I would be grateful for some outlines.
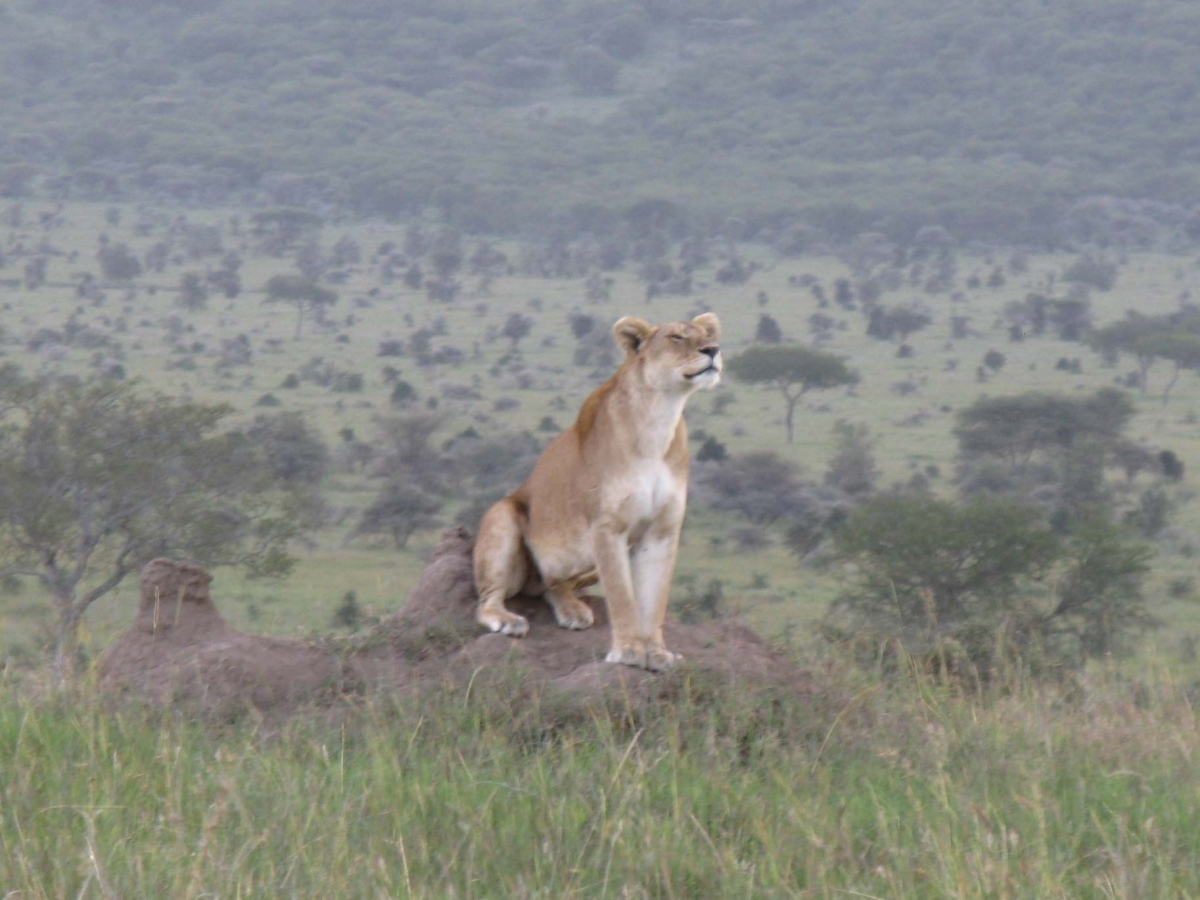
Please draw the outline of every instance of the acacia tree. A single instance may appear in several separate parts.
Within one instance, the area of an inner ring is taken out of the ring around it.
[[[802,345],[752,346],[741,354],[728,360],[728,368],[736,378],[752,383],[769,385],[779,391],[785,400],[787,441],[792,442],[794,438],[794,409],[800,398],[810,390],[817,390],[858,383],[858,373],[847,367],[843,357]]]
[[[512,349],[516,352],[520,341],[526,337],[532,330],[535,321],[527,315],[514,312],[508,316],[501,330],[501,334],[512,342]]]
[[[26,379],[12,365],[0,368],[0,575],[37,578],[51,599],[56,617],[53,655],[61,675],[72,650],[79,621],[88,608],[151,558],[168,554],[188,557],[206,566],[242,565],[261,575],[284,575],[294,562],[286,550],[290,542],[318,524],[320,503],[309,484],[281,485],[255,441],[240,432],[219,430],[230,407],[194,404],[140,391],[134,383],[106,382],[90,386]]]
[[[1145,337],[1137,342],[1138,352],[1154,358],[1163,359],[1171,363],[1173,367],[1172,374],[1165,385],[1161,396],[1162,404],[1166,406],[1171,391],[1177,382],[1182,370],[1200,370],[1200,335],[1181,333],[1162,333]]]
[[[1151,350],[1154,338],[1171,332],[1171,323],[1163,317],[1152,317],[1131,310],[1127,312],[1126,318],[1119,320],[1094,331],[1089,337],[1089,344],[1115,363],[1121,353],[1131,354],[1135,359],[1138,373],[1137,382],[1142,393],[1146,393],[1148,385],[1148,373],[1157,356]]]
[[[266,298],[264,302],[271,303],[281,302],[291,305],[296,309],[297,315],[295,338],[300,337],[306,314],[311,313],[318,319],[324,315],[326,308],[336,303],[338,298],[336,292],[321,286],[310,278],[301,274],[278,274],[269,279],[266,285]]]

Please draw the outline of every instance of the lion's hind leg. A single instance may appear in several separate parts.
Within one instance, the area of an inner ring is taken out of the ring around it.
[[[474,572],[480,602],[476,612],[476,621],[493,631],[521,638],[528,632],[529,624],[527,619],[508,610],[504,601],[520,592],[530,578],[532,565],[523,541],[524,514],[517,502],[509,496],[490,507],[481,520],[474,552]]]

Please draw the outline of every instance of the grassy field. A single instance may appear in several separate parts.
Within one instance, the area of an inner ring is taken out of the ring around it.
[[[398,281],[383,285],[370,255],[385,240],[403,245],[404,229],[380,223],[326,226],[321,238],[326,247],[346,233],[362,245],[364,262],[351,268],[332,314],[339,336],[310,327],[296,340],[291,309],[264,304],[262,287],[271,275],[292,270],[292,261],[256,254],[248,237],[231,235],[226,211],[188,212],[189,221],[222,225],[224,246],[242,253],[244,294],[232,301],[213,296],[207,310],[189,315],[172,305],[182,272],[204,270],[205,261],[181,260],[137,279],[134,297],[111,285],[102,306],[79,300],[74,288],[83,272],[100,273],[94,256],[102,233],[140,253],[162,237],[164,214],[147,236],[135,234],[136,211],[123,208],[119,225],[105,223],[105,208],[80,204],[66,207],[62,224],[42,233],[33,204],[25,209],[26,227],[12,230],[8,244],[45,242],[51,250],[47,286],[29,292],[20,285],[18,264],[0,270],[4,357],[27,369],[88,373],[92,350],[72,349],[59,361],[25,350],[25,339],[39,327],[60,327],[72,313],[123,342],[127,374],[164,393],[232,404],[243,419],[261,411],[254,403],[268,392],[318,427],[333,447],[344,427],[369,438],[375,417],[391,412],[381,370],[389,363],[448,416],[445,439],[470,425],[483,433],[535,429],[546,415],[564,427],[585,395],[606,373],[573,365],[568,313],[579,308],[605,323],[631,312],[659,322],[710,309],[722,316],[727,354],[750,345],[760,313],[774,315],[788,339],[807,340],[817,300],[797,280],[811,275],[832,295],[833,282],[849,272],[837,257],[778,259],[746,247],[739,252],[762,267],[744,286],[720,286],[713,277],[719,258],[698,273],[694,295],[645,300],[643,284],[629,271],[616,272],[610,303],[587,305],[581,280],[500,276],[483,296],[471,277],[454,303],[435,303]],[[827,346],[846,355],[862,376],[856,391],[814,394],[801,405],[795,444],[783,443],[782,401],[771,391],[729,381],[689,405],[690,427],[718,437],[732,453],[772,449],[818,477],[833,448],[832,424],[842,418],[871,426],[885,485],[936,465],[946,486],[954,471],[953,413],[981,395],[1040,389],[1082,392],[1112,383],[1130,367],[1106,368],[1086,346],[1044,338],[1010,345],[1000,314],[1006,304],[1059,279],[1073,256],[1032,256],[1025,271],[998,288],[967,288],[969,275],[986,276],[1005,256],[959,254],[957,300],[906,286],[883,295],[886,304],[921,300],[933,317],[933,325],[909,338],[913,356],[898,359],[895,344],[867,338],[861,314],[824,310],[845,325]],[[228,571],[219,573],[214,592],[225,613],[237,626],[287,634],[322,629],[346,590],[377,613],[399,605],[437,538],[435,532],[420,533],[404,551],[360,541],[347,544],[348,524],[323,533],[287,582],[252,582]],[[732,518],[692,504],[677,575],[700,585],[721,577],[731,604],[769,634],[799,628],[821,615],[837,589],[836,573],[804,570],[779,545],[744,553],[725,541]],[[1200,267],[1190,258],[1147,253],[1123,259],[1115,289],[1090,295],[1097,324],[1112,321],[1131,308],[1150,313],[1173,311],[1183,297],[1200,295]],[[1153,371],[1131,432],[1192,462],[1200,458],[1196,418],[1200,380],[1185,374],[1165,405],[1156,396],[1168,375],[1162,366]],[[1200,614],[1193,598],[1167,599],[1166,583],[1192,572],[1191,559],[1163,548],[1149,587],[1171,629],[1154,639],[1174,647],[1180,639],[1200,636]],[[45,607],[35,585],[26,583],[16,596],[0,596],[0,644],[28,658],[37,642]],[[379,340],[406,337],[421,325],[444,331],[432,345],[458,347],[467,357],[461,365],[421,368],[410,358],[376,358]],[[362,393],[335,393],[306,381],[292,391],[279,387],[288,375],[316,356],[366,377]],[[493,368],[510,346],[496,331],[513,310],[530,314],[536,325],[520,347],[529,380],[523,389],[507,371],[498,377]],[[132,615],[135,586],[128,584],[96,604],[86,624],[91,646],[99,646]],[[378,482],[342,472],[331,477],[326,493],[348,522],[377,492]],[[186,341],[203,343],[192,371],[168,367],[178,360],[165,339],[167,318],[181,318]],[[221,341],[243,334],[252,342],[253,364],[220,372],[213,366]],[[1007,364],[986,385],[976,381],[976,370],[989,348],[1004,352]],[[1196,503],[1181,507],[1176,523],[1185,534],[1198,530]],[[970,316],[971,337],[950,341],[950,317]],[[446,385],[470,386],[480,399],[445,399]],[[1058,358],[1080,359],[1079,374],[1055,370]],[[724,413],[713,412],[720,393],[735,398]],[[517,408],[496,412],[499,397],[518,400]],[[503,246],[515,261],[520,248]]]
[[[1137,684],[1102,670],[1067,691],[1042,692],[1013,679],[996,695],[963,698],[918,677],[882,685],[835,662],[807,657],[818,668],[815,693],[771,698],[741,694],[695,681],[685,670],[669,676],[672,700],[644,719],[617,709],[569,717],[513,677],[478,683],[464,695],[432,694],[400,700],[369,699],[340,725],[326,717],[302,718],[268,735],[249,718],[221,724],[105,707],[86,686],[40,699],[0,691],[0,886],[10,898],[312,897],[797,898],[1086,898],[1200,896],[1200,834],[1194,826],[1200,732],[1191,700],[1164,669]]]
[[[1194,825],[1200,739],[1186,646],[1200,636],[1200,607],[1192,597],[1167,598],[1167,584],[1194,571],[1189,549],[1200,520],[1189,490],[1198,470],[1200,381],[1185,375],[1165,405],[1157,397],[1168,373],[1155,369],[1131,432],[1188,464],[1172,540],[1162,542],[1147,592],[1168,627],[1154,632],[1133,661],[1095,663],[1063,685],[1031,685],[1015,672],[976,697],[916,675],[882,682],[809,635],[839,587],[836,572],[802,568],[780,544],[745,552],[728,540],[734,517],[692,504],[675,589],[722,579],[730,606],[767,634],[785,637],[814,678],[814,692],[766,698],[711,685],[686,668],[664,678],[664,702],[652,716],[615,708],[570,714],[514,672],[480,680],[464,693],[361,698],[360,707],[268,727],[250,715],[222,723],[104,706],[89,683],[39,690],[35,663],[49,610],[34,583],[0,595],[0,690],[0,897],[648,897],[1103,898],[1200,896],[1200,835]],[[264,282],[293,263],[256,254],[227,232],[228,212],[189,212],[192,221],[225,223],[224,244],[243,253],[245,294],[189,315],[173,306],[181,273],[205,267],[191,260],[139,278],[133,297],[110,285],[100,306],[75,295],[81,272],[93,271],[100,233],[142,252],[161,235],[135,235],[131,208],[112,227],[99,206],[71,205],[61,227],[13,229],[6,245],[48,243],[49,285],[27,292],[12,261],[0,271],[0,357],[28,370],[92,374],[92,351],[71,347],[62,358],[26,349],[29,335],[74,316],[121,340],[127,374],[166,394],[230,403],[245,421],[269,391],[337,444],[343,428],[369,438],[375,417],[392,412],[381,369],[389,363],[448,416],[444,433],[535,429],[545,415],[564,426],[602,373],[573,365],[568,313],[580,308],[605,323],[629,312],[659,321],[714,309],[723,319],[727,354],[749,346],[760,313],[774,315],[789,339],[806,340],[816,299],[796,281],[810,274],[827,290],[849,270],[834,256],[782,261],[745,247],[740,253],[763,266],[744,286],[718,286],[713,263],[700,272],[694,296],[647,300],[636,276],[618,271],[609,304],[587,305],[581,280],[500,276],[484,297],[470,278],[457,302],[441,305],[397,282],[383,285],[369,256],[382,241],[403,242],[403,229],[374,223],[324,229],[325,246],[348,233],[364,247],[333,311],[338,333],[309,328],[296,340],[290,311],[262,304]],[[1124,375],[1082,346],[1046,338],[1010,345],[1001,310],[1064,272],[1072,256],[1036,256],[1001,288],[967,288],[965,279],[1005,260],[959,254],[959,301],[907,287],[884,295],[887,304],[922,299],[934,323],[911,338],[912,357],[865,336],[860,314],[824,310],[847,324],[830,343],[862,373],[859,388],[806,397],[793,445],[783,442],[782,403],[771,392],[731,382],[693,401],[688,421],[737,453],[771,449],[819,476],[833,448],[832,426],[840,417],[871,426],[885,485],[936,465],[939,489],[950,491],[955,462],[954,413],[981,395],[1040,389],[1089,392]],[[399,607],[433,547],[437,531],[420,532],[403,551],[347,537],[354,516],[379,488],[369,477],[338,470],[325,489],[344,522],[323,532],[288,581],[253,581],[223,569],[213,587],[219,608],[237,627],[285,635],[325,630],[348,589],[376,615]],[[1165,313],[1200,290],[1200,269],[1192,259],[1145,253],[1123,260],[1115,289],[1090,296],[1098,325],[1136,310]],[[434,345],[464,350],[461,366],[420,368],[411,358],[377,358],[378,342],[442,320]],[[93,654],[132,619],[137,588],[131,581],[96,604],[84,623],[84,644]],[[308,382],[285,390],[283,379],[317,356],[366,378],[362,393],[335,393]],[[529,384],[492,369],[510,347],[494,333],[513,310],[536,319],[521,348]],[[214,364],[222,339],[248,336],[254,362],[222,372]],[[180,316],[196,367],[181,370],[165,336],[170,316]],[[989,348],[1007,354],[1003,370],[981,385],[975,371]],[[950,342],[951,315],[971,316],[972,336]],[[447,399],[447,383],[475,388],[478,400]],[[1080,359],[1080,373],[1055,370],[1058,358]],[[719,415],[721,392],[735,400]],[[520,404],[498,412],[501,396]]]

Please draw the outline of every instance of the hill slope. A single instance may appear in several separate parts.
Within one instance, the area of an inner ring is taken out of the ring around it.
[[[944,224],[959,235],[1053,242],[1063,221],[1095,214],[1095,204],[1072,208],[1093,194],[1148,201],[1119,213],[1178,228],[1200,201],[1200,123],[1187,112],[1200,87],[1200,8],[1186,0],[1080,2],[946,0],[809,0],[566,2],[441,0],[317,2],[310,0],[207,0],[201,2],[13,0],[0,8],[0,91],[21,101],[0,106],[0,194],[18,196],[40,186],[52,193],[103,198],[138,194],[204,202],[240,200],[327,205],[370,214],[404,215],[432,205],[464,227],[505,232],[561,215],[569,226],[596,228],[644,198],[669,199],[687,216],[742,217],[750,224],[807,221],[837,238],[871,227],[902,236],[925,224]]]

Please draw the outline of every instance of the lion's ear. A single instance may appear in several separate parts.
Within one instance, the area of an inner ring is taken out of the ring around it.
[[[636,317],[626,316],[617,321],[613,328],[613,334],[617,343],[624,351],[627,357],[635,356],[644,341],[650,336],[654,329],[652,325]]]
[[[709,340],[714,341],[719,341],[721,334],[721,327],[717,316],[712,313],[704,313],[694,318],[691,322],[705,332]]]

